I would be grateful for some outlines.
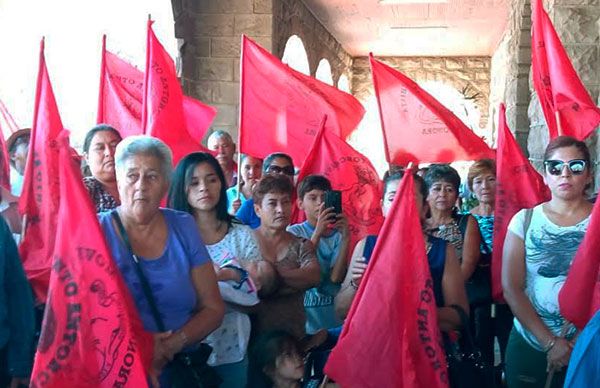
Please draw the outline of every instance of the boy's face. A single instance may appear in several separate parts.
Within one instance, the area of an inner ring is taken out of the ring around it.
[[[305,212],[308,221],[312,224],[316,223],[323,204],[325,199],[325,191],[318,189],[314,189],[304,194],[304,198],[298,199],[298,207]]]

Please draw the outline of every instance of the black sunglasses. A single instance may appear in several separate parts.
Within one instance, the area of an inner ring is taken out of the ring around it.
[[[585,160],[579,159],[574,159],[566,162],[559,160],[548,160],[544,161],[545,168],[548,174],[557,176],[562,174],[562,171],[565,165],[567,166],[570,171],[573,175],[581,175],[585,170],[587,163]]]
[[[267,168],[267,172],[273,174],[284,174],[290,176],[294,176],[295,172],[294,167],[290,166],[283,167],[272,165]]]

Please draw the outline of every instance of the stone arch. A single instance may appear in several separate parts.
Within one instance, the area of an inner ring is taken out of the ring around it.
[[[341,74],[338,80],[337,84],[337,88],[347,93],[351,93],[350,81],[347,75],[345,74]]]
[[[315,78],[319,80],[332,86],[334,86],[332,71],[331,66],[328,60],[323,57],[319,62],[315,74]]]
[[[285,48],[282,55],[282,62],[288,64],[292,68],[306,75],[310,75],[310,67],[307,53],[303,42],[301,38],[297,35],[293,35],[288,38],[286,43]]]

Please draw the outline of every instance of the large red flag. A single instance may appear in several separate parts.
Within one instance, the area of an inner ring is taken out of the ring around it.
[[[533,81],[550,133],[550,138],[554,138],[560,135],[567,135],[582,140],[588,137],[600,122],[600,111],[592,99],[576,72],[544,8],[541,0],[535,0],[532,4],[533,11],[532,20],[532,61]]]
[[[414,178],[409,172],[404,176],[389,214],[385,221],[374,249],[369,265],[355,297],[338,343],[330,355],[325,370],[341,387],[382,388],[425,388],[448,387],[448,380],[445,356],[441,343],[441,337],[437,322],[437,313],[432,282],[414,193]]]
[[[389,163],[397,165],[406,165],[410,162],[419,163],[447,163],[463,160],[474,160],[482,158],[493,158],[493,152],[486,143],[449,110],[405,75],[376,60],[370,54],[370,62],[374,86],[379,106],[385,146],[386,158]]]
[[[112,53],[106,50],[106,36],[104,36],[102,46],[102,57],[97,119],[97,124],[104,123],[109,124],[119,131],[123,137],[142,134],[143,133],[141,124],[144,76],[142,72]]]
[[[328,117],[326,128],[344,140],[354,130],[364,115],[364,108],[353,96],[290,68],[246,36],[242,36],[239,146],[241,152],[259,158],[263,158],[273,152],[285,152],[293,158],[295,164],[301,165],[307,154],[320,127],[321,120],[324,115]]]
[[[590,222],[584,238],[578,249],[565,282],[559,293],[559,303],[561,314],[578,328],[582,330],[589,321],[600,308],[600,238],[597,237],[600,235],[600,201],[596,201],[592,213]]]
[[[2,126],[0,124],[0,154],[1,152],[0,159],[0,186],[4,188],[10,192],[10,161],[6,141],[2,130]]]
[[[333,189],[342,191],[342,204],[343,212],[348,218],[350,233],[349,253],[353,248],[357,242],[367,235],[377,234],[381,227],[383,220],[380,203],[382,195],[382,186],[376,171],[369,160],[336,135],[322,127],[316,137],[298,175],[298,183],[308,175],[315,174],[323,175],[330,180]]]
[[[144,73],[114,54],[106,50],[105,45],[106,40],[103,36],[103,45],[97,123],[106,123],[118,129],[123,137],[142,134],[142,108],[144,88]],[[189,134],[195,139],[202,140],[216,114],[216,109],[188,96],[183,96],[183,106],[185,125]]]
[[[58,227],[48,296],[40,341],[37,350],[31,380],[31,387],[147,387],[147,370],[150,366],[152,351],[152,336],[145,332],[132,299],[107,246],[88,193],[82,182],[82,177],[77,164],[71,156],[66,130],[58,139],[59,147],[60,198],[58,216]]]
[[[505,106],[501,103],[499,111],[498,140],[497,151],[497,172],[494,220],[492,266],[492,293],[495,300],[503,301],[503,296],[501,276],[503,248],[509,222],[518,211],[525,208],[531,208],[550,199],[551,194],[542,177],[523,154],[506,123],[505,114]]]
[[[24,175],[24,181],[22,193],[19,202],[19,210],[26,218],[26,227],[24,237],[19,248],[24,269],[36,295],[41,302],[45,300],[48,287],[52,254],[54,247],[56,232],[56,222],[59,194],[58,171],[58,149],[56,143],[56,139],[63,127],[56,103],[45,62],[44,51],[44,39],[40,46],[39,68],[34,109],[34,117],[27,162]]]
[[[201,144],[202,138],[191,135],[205,134],[217,111],[210,107],[203,111],[196,110],[193,117],[186,118],[186,112],[194,111],[194,107],[200,105],[191,103],[184,109],[184,103],[185,99],[177,77],[173,61],[155,35],[152,29],[152,23],[149,19],[147,29],[147,52],[142,111],[142,126],[144,133],[158,138],[165,142],[171,149],[173,153],[173,160],[175,164],[184,156],[192,152],[206,150]],[[189,129],[188,125],[195,125]]]

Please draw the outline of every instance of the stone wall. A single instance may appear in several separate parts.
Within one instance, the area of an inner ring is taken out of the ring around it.
[[[172,0],[175,22],[175,33],[180,42],[181,70],[181,80],[185,93],[217,108],[218,114],[213,123],[213,129],[224,129],[228,131],[237,138],[239,94],[239,65],[241,34],[245,34],[267,49],[272,51],[273,16],[272,11],[273,7],[272,0]]]
[[[306,6],[301,0],[273,0],[273,52],[278,58],[282,58],[287,41],[291,35],[296,35],[302,40],[307,53],[311,75],[315,76],[318,64],[321,59],[327,59],[331,66],[334,85],[337,85],[339,78],[343,73],[351,81],[353,59]]]
[[[493,139],[497,141],[497,131],[498,107],[500,103],[505,103],[506,109],[507,123],[515,135],[516,139],[526,154],[527,150],[527,141],[530,125],[528,115],[528,110],[530,99],[529,76],[531,61],[531,39],[530,35],[531,15],[529,0],[513,0],[506,31],[496,49],[491,62],[490,111],[490,117],[493,130]]]
[[[490,71],[491,57],[384,57],[378,59],[398,70],[417,82],[424,81],[438,81],[453,87],[460,92],[466,90],[467,95],[478,93],[479,97],[475,100],[481,114],[480,127],[485,128],[488,122],[488,115],[490,87]],[[352,86],[352,93],[361,101],[366,101],[374,94],[368,57],[358,57],[354,59]]]

